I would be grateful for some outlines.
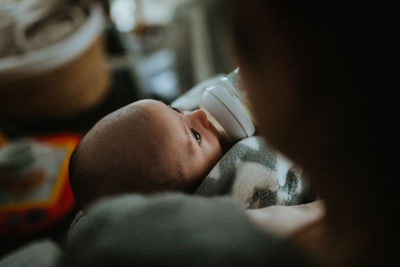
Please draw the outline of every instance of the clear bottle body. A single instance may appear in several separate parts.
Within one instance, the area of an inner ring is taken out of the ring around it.
[[[245,95],[245,91],[241,90],[238,68],[229,74],[220,78],[217,83],[209,87],[203,92],[200,103],[200,108],[205,111],[210,122],[213,124],[220,134],[222,138],[228,141],[236,141],[253,135],[255,131],[254,122],[254,118],[251,106]]]

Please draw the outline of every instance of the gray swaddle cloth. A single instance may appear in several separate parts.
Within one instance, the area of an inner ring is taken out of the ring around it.
[[[259,208],[274,205],[293,205],[302,203],[308,187],[301,174],[301,170],[279,154],[267,146],[264,140],[260,137],[251,137],[242,140],[235,144],[221,159],[206,177],[194,194],[205,196],[230,195],[239,200],[248,208]]]

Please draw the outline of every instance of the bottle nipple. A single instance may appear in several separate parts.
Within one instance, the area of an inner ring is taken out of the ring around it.
[[[224,128],[222,126],[215,118],[215,117],[211,115],[211,113],[204,109],[202,109],[205,113],[209,122],[214,126],[218,133],[221,139],[221,141],[226,142],[230,142],[231,140],[230,136],[228,134]]]

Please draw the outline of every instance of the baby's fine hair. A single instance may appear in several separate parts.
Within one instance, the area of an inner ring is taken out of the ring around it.
[[[96,124],[83,138],[74,150],[69,161],[69,177],[71,189],[79,207],[84,208],[99,198],[128,193],[151,193],[169,190],[183,190],[181,183],[182,175],[176,167],[166,164],[162,164],[166,159],[159,154],[157,144],[148,140],[148,126],[151,122],[151,118],[147,117],[145,112],[141,110],[136,110],[128,106],[121,109],[121,114],[107,116]]]

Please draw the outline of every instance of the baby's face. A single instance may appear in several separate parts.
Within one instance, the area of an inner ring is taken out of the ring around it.
[[[221,147],[219,141],[219,135],[216,129],[208,120],[204,111],[198,110],[191,112],[183,112],[173,108],[161,102],[152,100],[143,100],[136,103],[146,109],[151,118],[151,124],[149,132],[149,137],[160,144],[158,152],[166,158],[165,162],[179,164],[186,182],[190,184],[195,180],[206,175],[222,155]]]

